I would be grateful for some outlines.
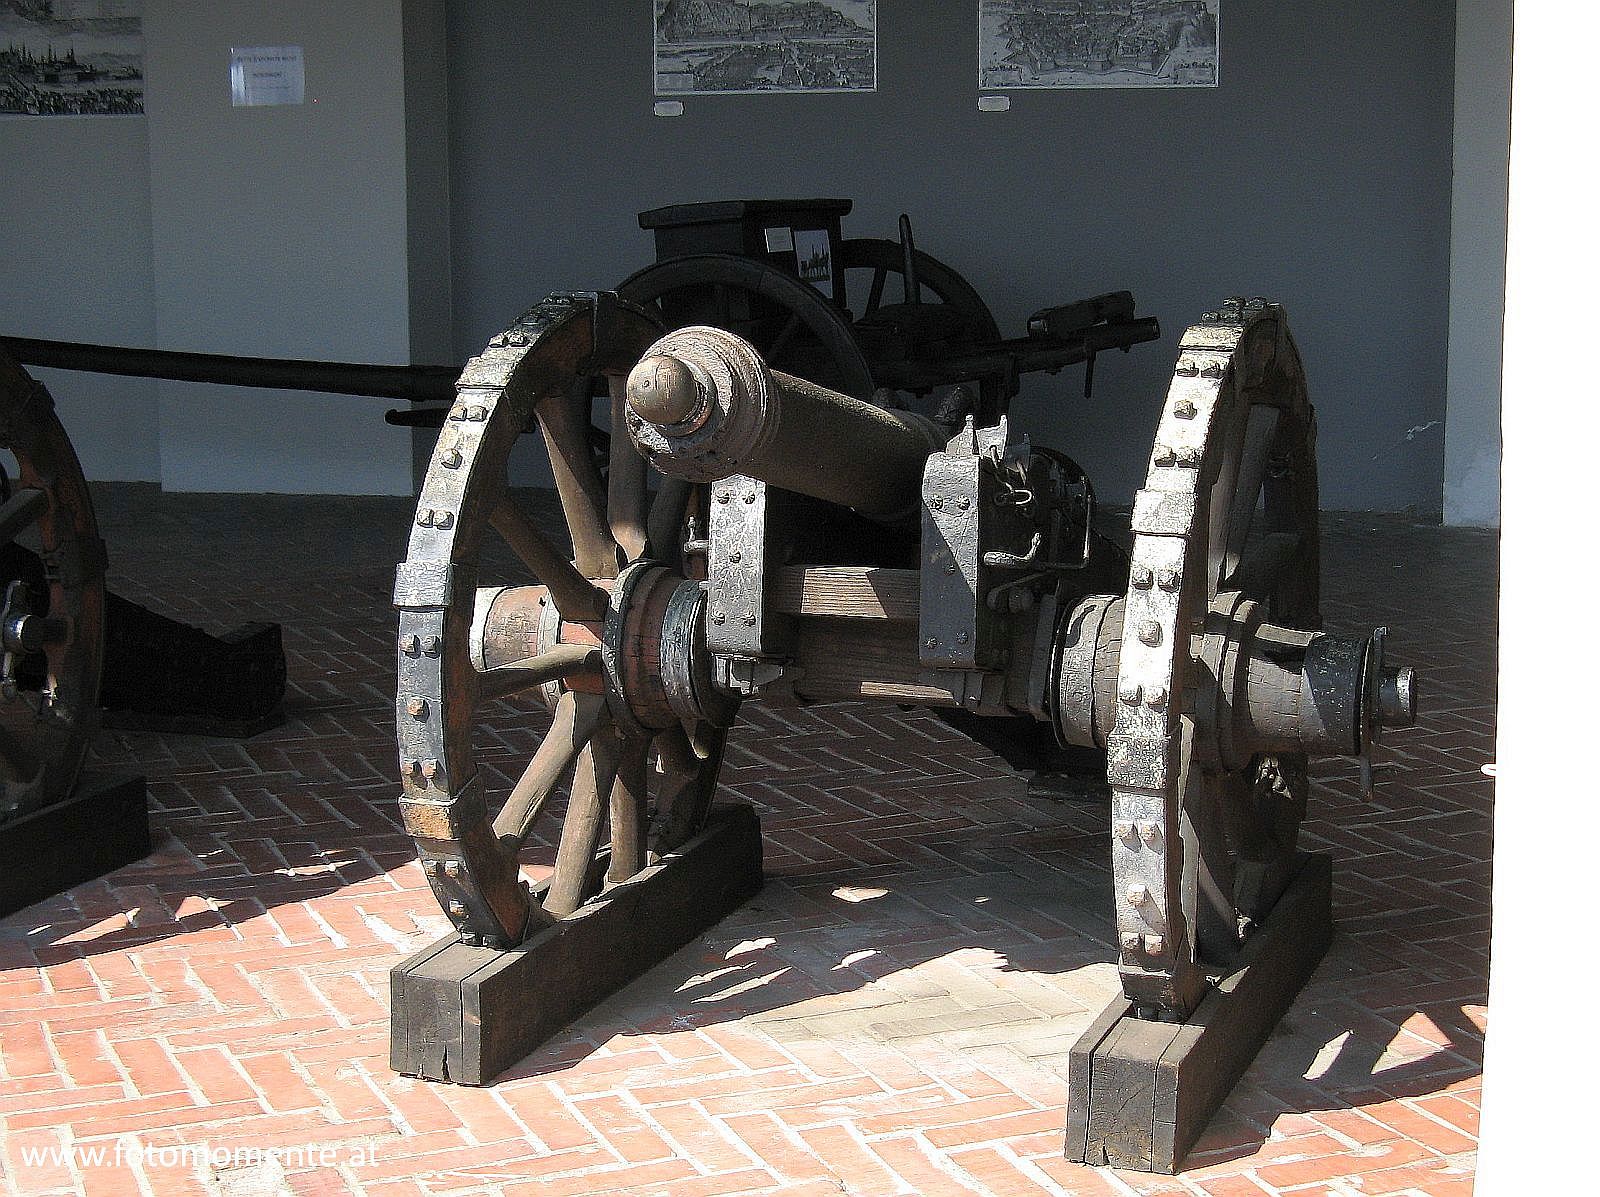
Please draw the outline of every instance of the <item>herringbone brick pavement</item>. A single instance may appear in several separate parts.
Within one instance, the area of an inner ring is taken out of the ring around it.
[[[1329,625],[1392,624],[1395,650],[1425,671],[1423,726],[1392,741],[1377,797],[1362,801],[1353,765],[1319,768],[1308,842],[1336,853],[1338,937],[1331,954],[1178,1179],[1086,1169],[1062,1161],[1063,1059],[1076,1034],[1115,990],[1104,806],[1055,802],[928,714],[847,705],[778,712],[749,703],[724,775],[727,792],[757,804],[766,836],[769,885],[755,901],[571,1028],[488,1091],[397,1078],[387,1067],[387,969],[446,930],[399,828],[394,804],[390,584],[410,511],[403,501],[162,496],[145,487],[103,487],[98,497],[118,590],[215,631],[250,618],[282,620],[291,662],[290,724],[245,743],[148,734],[104,734],[96,760],[149,776],[157,843],[150,859],[0,922],[0,1162],[8,1193],[364,1195],[779,1192],[799,1194],[1468,1194],[1472,1183],[1487,970],[1491,784],[1479,772],[1493,750],[1495,540],[1483,535],[1415,527],[1400,518],[1330,518],[1325,548]],[[491,766],[521,768],[539,720],[508,709]]]

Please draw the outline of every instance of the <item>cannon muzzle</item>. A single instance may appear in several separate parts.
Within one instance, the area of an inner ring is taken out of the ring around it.
[[[889,411],[768,368],[755,349],[736,334],[698,325],[673,332],[655,344],[632,370],[627,382],[628,426],[634,442],[661,473],[704,483],[742,473],[781,488],[853,508],[875,517],[894,516],[917,508],[926,457],[944,448],[949,435],[939,424],[914,413]]]

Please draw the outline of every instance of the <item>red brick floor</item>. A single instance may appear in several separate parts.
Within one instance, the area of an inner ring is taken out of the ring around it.
[[[247,743],[163,735],[104,734],[97,760],[148,775],[158,844],[149,860],[0,921],[0,1162],[8,1193],[276,1194],[848,1193],[1129,1194],[1465,1194],[1472,1190],[1487,968],[1491,786],[1478,769],[1492,754],[1495,544],[1492,537],[1347,516],[1329,521],[1325,552],[1330,626],[1393,625],[1395,650],[1425,670],[1423,726],[1393,740],[1377,797],[1361,802],[1353,765],[1321,767],[1306,842],[1335,852],[1337,940],[1324,964],[1177,1179],[1089,1170],[1061,1159],[1065,1055],[1076,1033],[1114,991],[1104,807],[1049,802],[996,759],[924,714],[850,706],[779,712],[750,705],[724,776],[728,793],[756,803],[765,824],[769,885],[756,900],[529,1058],[493,1089],[471,1090],[401,1079],[387,1069],[387,969],[445,929],[395,818],[389,584],[407,523],[407,504],[385,500],[173,498],[122,486],[101,492],[102,521],[121,592],[213,629],[260,617],[285,623],[292,681],[290,724]],[[533,730],[506,721],[503,765],[525,757]]]

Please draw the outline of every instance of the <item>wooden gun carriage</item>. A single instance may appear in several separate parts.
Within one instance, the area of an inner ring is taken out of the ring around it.
[[[1068,1153],[1083,1161],[1172,1170],[1320,958],[1330,932],[1327,861],[1297,850],[1312,757],[1368,755],[1383,729],[1413,721],[1414,678],[1385,661],[1382,632],[1349,638],[1320,631],[1314,420],[1299,356],[1280,307],[1232,299],[1186,331],[1134,510],[1130,553],[1095,534],[1087,478],[1067,456],[1012,436],[1000,388],[995,410],[900,411],[775,368],[747,338],[707,324],[661,334],[668,288],[647,307],[611,292],[552,296],[498,335],[462,372],[427,473],[397,576],[397,735],[404,821],[454,934],[394,970],[390,1058],[399,1072],[483,1085],[549,1035],[749,897],[761,885],[759,829],[749,807],[713,805],[724,743],[741,704],[848,700],[919,705],[1022,726],[1105,756],[1121,997],[1078,1044],[1069,1080]],[[480,755],[491,706],[516,695],[545,704],[551,726],[519,775],[500,785]],[[555,525],[507,483],[507,457],[519,434],[536,426],[547,449],[563,518]],[[518,862],[528,832],[569,789],[552,876],[534,888]],[[614,433],[597,463],[589,433],[596,398]],[[768,347],[776,358],[799,343],[792,309]],[[866,523],[872,537],[834,534]]]

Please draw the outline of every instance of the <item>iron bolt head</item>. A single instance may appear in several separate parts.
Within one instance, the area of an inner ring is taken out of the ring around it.
[[[1174,449],[1166,444],[1157,444],[1154,449],[1153,458],[1156,466],[1169,466],[1174,463],[1176,456]]]
[[[944,506],[944,501],[942,496],[935,496],[933,500],[933,507],[937,510],[942,510]]]
[[[725,490],[717,493],[717,503],[725,504],[730,501],[730,496]]]
[[[1145,935],[1143,942],[1145,952],[1150,955],[1160,955],[1164,953],[1165,949],[1164,937],[1160,935]]]
[[[1154,821],[1141,821],[1138,825],[1138,830],[1142,839],[1148,843],[1154,843],[1159,836],[1160,829]]]
[[[422,642],[422,652],[429,657],[437,657],[441,655],[442,651],[442,642],[440,638],[436,636],[431,636]]]
[[[743,617],[743,623],[747,626],[755,626],[757,622],[757,614],[753,611],[749,611]]]
[[[730,553],[730,561],[736,564],[742,562],[742,552],[735,550]]]
[[[460,936],[461,943],[466,946],[480,946],[480,937],[473,932],[463,931]]]
[[[756,493],[752,491],[750,492],[746,492],[743,496],[743,501],[747,504],[754,504],[756,501]]]
[[[1138,633],[1140,640],[1148,646],[1157,646],[1162,640],[1162,630],[1160,624],[1152,620],[1141,624]]]
[[[463,461],[463,455],[458,449],[451,449],[442,454],[440,460],[441,464],[446,468],[454,469],[459,467]]]
[[[1197,448],[1187,447],[1180,450],[1177,455],[1177,463],[1182,467],[1195,468],[1199,466],[1201,458],[1200,452]]]
[[[421,653],[421,642],[419,637],[414,634],[400,637],[400,649],[406,656],[415,657]]]
[[[1152,708],[1158,708],[1164,705],[1168,697],[1168,692],[1165,687],[1158,685],[1150,688],[1146,693],[1145,698],[1146,704]]]
[[[419,761],[411,759],[402,761],[402,770],[405,775],[412,778],[419,778],[421,774],[421,766]],[[429,865],[435,863],[430,861]]]
[[[1185,398],[1177,401],[1174,405],[1174,413],[1178,418],[1187,420],[1195,417],[1197,409],[1192,400]]]
[[[1120,938],[1122,948],[1125,952],[1132,953],[1139,952],[1141,945],[1141,936],[1137,933],[1123,933]]]
[[[1126,705],[1136,705],[1140,702],[1142,694],[1142,687],[1135,683],[1129,683],[1119,687],[1119,700]]]
[[[440,766],[438,759],[429,759],[421,763],[421,771],[423,776],[430,781],[437,776]]]
[[[1181,376],[1192,377],[1198,374],[1199,370],[1198,364],[1193,359],[1185,358],[1180,361],[1175,372]]]
[[[924,646],[929,649],[937,648],[939,641],[934,637],[928,637],[924,642]]]
[[[970,637],[968,633],[964,631],[958,633],[957,638],[958,643],[964,644],[968,643]]]
[[[717,625],[722,625],[726,623],[726,613],[719,611],[715,611],[712,616],[712,622]]]
[[[453,918],[460,918],[465,916],[466,912],[466,908],[463,903],[457,900],[450,900],[448,907],[448,913]]]
[[[1201,376],[1210,379],[1220,378],[1223,373],[1223,369],[1222,365],[1216,362],[1210,362],[1201,371]]]
[[[488,410],[486,406],[474,405],[466,409],[465,416],[468,421],[477,422],[481,422],[487,420]]]
[[[1170,592],[1178,590],[1181,580],[1179,572],[1171,567],[1159,571],[1157,582],[1161,589]]]
[[[1135,826],[1129,821],[1118,820],[1113,823],[1113,832],[1116,837],[1125,839],[1131,836]]]
[[[970,499],[964,497],[959,500],[958,507],[959,505],[960,510],[965,511],[969,510],[971,506],[971,503]]]
[[[1128,887],[1126,896],[1131,905],[1137,907],[1142,905],[1147,899],[1149,895],[1148,889],[1144,884],[1136,883]]]
[[[1148,566],[1142,565],[1135,565],[1131,572],[1131,580],[1134,587],[1142,589],[1150,588],[1153,584],[1154,576],[1152,569]]]
[[[420,697],[412,697],[407,701],[406,708],[408,714],[419,719],[427,716],[429,708],[427,701]]]
[[[462,867],[459,861],[451,860],[443,862],[443,872],[445,876],[453,880],[461,878],[462,872]]]
[[[947,575],[953,575],[957,573],[957,566],[953,563],[951,563],[946,566],[946,571]]]

